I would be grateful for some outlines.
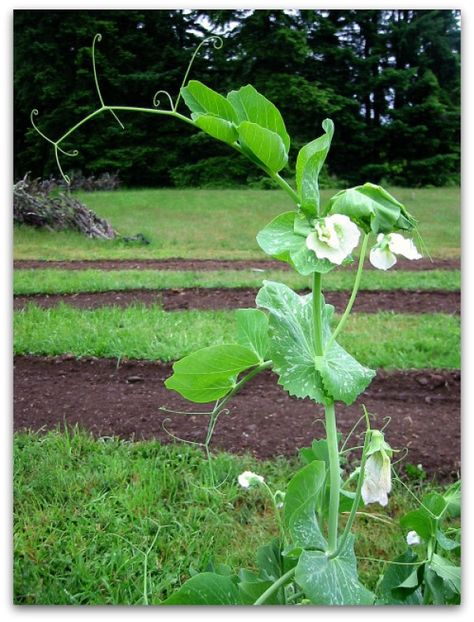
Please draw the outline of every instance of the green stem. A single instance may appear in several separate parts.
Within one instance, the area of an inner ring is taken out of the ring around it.
[[[263,485],[269,494],[273,504],[273,508],[275,513],[275,517],[278,524],[279,529],[283,546],[285,546],[288,544],[283,524],[280,510],[277,505],[275,495],[264,480]]]
[[[321,284],[322,278],[320,273],[316,272],[313,275],[313,312],[314,334],[315,352],[317,356],[322,356],[324,352],[322,330],[322,309]]]
[[[101,103],[101,107],[97,109],[82,119],[73,126],[56,141],[47,140],[58,147],[65,140],[82,126],[105,111],[111,112],[122,126],[123,126],[114,111],[136,112],[166,116],[178,119],[194,127],[197,127],[193,120],[177,112],[176,108],[179,101],[180,94],[172,110],[165,110],[150,108],[127,106],[105,105],[99,92]],[[298,195],[291,187],[279,174],[271,171],[264,166],[260,166],[264,172],[280,186],[291,198],[298,206],[300,200]],[[237,150],[240,154],[245,156],[238,144],[235,143],[230,146]]]
[[[254,605],[259,605],[264,604],[267,599],[277,590],[289,580],[294,574],[296,570],[296,566],[295,566],[283,575],[266,590],[254,603]]]
[[[337,549],[340,488],[340,469],[338,445],[335,413],[334,402],[325,405],[325,418],[329,464],[329,473],[330,491],[328,521],[328,554],[333,557]]]
[[[326,350],[330,347],[341,331],[351,311],[357,295],[360,284],[363,271],[363,266],[369,238],[369,234],[366,234],[364,237],[359,258],[359,263],[351,295],[345,310],[338,324],[331,337],[326,345]]]
[[[360,501],[365,472],[366,454],[370,438],[370,428],[366,432],[359,473],[355,496],[348,519],[336,550],[334,553],[329,556],[330,558],[337,557],[344,548],[345,544],[354,522]]]
[[[189,118],[177,112],[169,110],[159,110],[151,108],[120,106],[116,106],[104,105],[94,111],[82,119],[73,126],[56,141],[57,146],[76,131],[83,125],[105,111],[112,111],[117,110],[135,112],[140,112],[173,117],[185,122],[195,127],[195,123]]]

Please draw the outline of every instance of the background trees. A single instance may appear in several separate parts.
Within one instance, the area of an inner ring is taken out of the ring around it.
[[[327,173],[345,182],[378,181],[406,185],[440,185],[459,182],[460,86],[460,34],[459,11],[445,10],[297,10],[115,11],[15,11],[14,30],[15,178],[30,170],[35,177],[57,174],[52,149],[30,129],[29,115],[32,108],[40,110],[38,122],[45,133],[55,138],[95,106],[97,100],[91,68],[90,48],[94,33],[101,32],[104,38],[97,48],[97,64],[105,102],[150,107],[154,93],[163,87],[176,95],[193,49],[204,35],[216,32],[224,38],[223,51],[206,50],[197,58],[192,75],[223,93],[250,82],[282,110],[293,144],[287,176],[291,174],[299,145],[320,134],[322,120],[329,115],[335,121],[336,131]],[[261,183],[246,162],[227,148],[173,120],[123,113],[124,132],[110,115],[100,118],[74,136],[70,146],[80,150],[79,156],[64,163],[65,168],[81,169],[86,175],[119,169],[122,180],[129,185],[227,185],[250,182]]]

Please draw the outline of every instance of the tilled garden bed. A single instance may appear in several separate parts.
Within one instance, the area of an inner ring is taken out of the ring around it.
[[[84,260],[80,261],[18,260],[14,261],[14,269],[38,269],[51,268],[73,270],[95,269],[106,270],[127,270],[131,269],[144,270],[174,270],[178,271],[201,270],[279,270],[289,269],[288,264],[275,260],[226,260],[169,258],[160,260],[148,259],[118,260]],[[433,259],[423,258],[414,262],[399,256],[396,269],[405,271],[448,270],[460,270],[460,259]],[[372,268],[371,264],[366,260],[365,268]],[[354,265],[344,269],[354,269]]]
[[[229,309],[255,306],[255,298],[258,290],[253,288],[188,288],[184,289],[109,291],[107,292],[44,295],[18,296],[14,297],[14,310],[23,309],[30,302],[44,308],[50,308],[62,302],[81,309],[91,309],[107,306],[125,307],[137,303],[148,305],[158,304],[168,311],[187,309]],[[393,311],[403,313],[437,313],[460,314],[460,292],[436,290],[380,290],[376,291],[360,290],[352,311],[356,312],[373,313],[381,311]],[[337,312],[343,312],[351,292],[345,291],[325,293],[326,301],[334,305]]]
[[[163,426],[174,434],[192,441],[204,440],[208,417],[201,415],[174,415],[159,409],[163,406],[167,409],[206,412],[206,405],[197,406],[185,401],[175,392],[166,390],[162,382],[171,374],[171,366],[157,362],[129,361],[117,365],[117,361],[91,358],[79,360],[69,355],[48,358],[17,356],[14,363],[14,430],[47,430],[77,424],[97,436],[114,436],[137,440],[154,438],[166,442],[172,441]],[[338,427],[346,434],[362,414],[362,403],[375,417],[372,426],[381,427],[387,417],[392,418],[386,429],[386,438],[394,448],[402,450],[398,457],[405,456],[403,463],[422,464],[428,475],[442,481],[455,477],[460,468],[460,372],[455,370],[380,371],[370,386],[352,406],[337,405]],[[223,415],[217,424],[213,447],[239,453],[249,452],[260,458],[268,458],[280,455],[294,456],[299,448],[324,435],[322,423],[323,409],[311,401],[291,398],[276,383],[276,377],[269,371],[256,376],[231,402],[228,415]],[[360,439],[356,434],[349,445],[359,445]]]

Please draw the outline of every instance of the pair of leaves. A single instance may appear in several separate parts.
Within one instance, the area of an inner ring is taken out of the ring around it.
[[[212,346],[199,350],[176,362],[173,366],[173,375],[165,381],[165,386],[178,392],[185,398],[196,403],[205,403],[214,401],[225,396],[234,388],[238,375],[245,370],[259,365],[264,361],[268,347],[268,318],[264,313],[256,309],[244,309],[236,311],[237,325],[237,337],[238,343]]]
[[[215,572],[205,572],[197,574],[184,583],[179,590],[160,604],[165,605],[251,605],[289,568],[284,568],[284,561],[281,555],[279,539],[274,539],[271,543],[258,549],[256,557],[258,572],[242,569],[237,576],[226,572],[225,575]],[[284,598],[283,587],[273,593],[264,604],[284,604]]]
[[[312,294],[300,296],[284,284],[265,281],[256,298],[257,305],[270,311],[269,324],[271,340],[269,354],[273,362],[273,369],[279,376],[279,384],[291,395],[301,398],[308,397],[319,403],[326,404],[338,399],[349,405],[354,402],[357,397],[368,385],[376,373],[361,365],[335,341],[328,345],[331,335],[330,323],[334,309],[331,305],[323,304],[322,324],[324,356],[318,356],[315,341],[312,302]]]
[[[325,215],[342,214],[347,216],[367,233],[371,232],[375,234],[392,232],[397,229],[406,230],[413,229],[416,223],[415,219],[409,214],[404,206],[382,187],[369,183],[359,186],[341,191],[332,197],[325,209]]]
[[[281,115],[277,108],[251,85],[247,85],[236,91],[232,91],[225,97],[196,80],[191,80],[181,91],[182,97],[192,113],[192,118],[198,127],[215,138],[229,144],[239,143],[242,150],[250,159],[276,173],[287,165],[290,140]]]
[[[438,523],[437,519],[441,517],[448,508],[448,502],[441,494],[435,493],[431,493],[423,497],[421,507],[416,510],[411,511],[402,516],[400,520],[401,527],[407,531],[415,530],[425,541],[437,536]]]
[[[323,551],[310,551],[306,550],[301,553],[296,569],[295,580],[304,591],[308,599],[314,604],[338,606],[370,605],[374,603],[375,595],[360,583],[357,570],[357,563],[354,551],[354,535],[349,535],[343,549],[337,557],[330,559]]]
[[[257,234],[257,242],[265,253],[281,261],[288,263],[299,273],[306,276],[315,272],[326,273],[334,268],[335,264],[326,259],[318,259],[313,251],[306,246],[306,238],[314,229],[310,227],[309,223],[306,217],[294,211],[283,213],[276,217]]]

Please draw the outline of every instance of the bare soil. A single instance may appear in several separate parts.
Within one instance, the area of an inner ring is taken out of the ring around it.
[[[117,260],[52,261],[40,260],[15,260],[13,269],[39,269],[50,268],[74,270],[92,269],[109,270],[128,270],[132,269],[145,270],[173,270],[180,271],[191,270],[195,271],[204,270],[247,270],[251,269],[262,270],[279,270],[289,269],[288,264],[275,260],[222,260],[169,258],[158,260],[151,259]],[[460,259],[433,259],[423,258],[419,260],[413,261],[400,257],[397,261],[397,269],[406,271],[433,270],[451,270],[460,269]],[[366,268],[372,268],[370,263],[366,261]],[[353,266],[344,269],[353,269]]]
[[[50,308],[62,302],[81,309],[93,309],[105,306],[115,306],[123,308],[135,303],[140,303],[149,306],[156,304],[162,305],[165,310],[170,311],[189,309],[226,309],[254,307],[257,289],[249,288],[188,288],[182,289],[114,291],[91,293],[79,293],[64,295],[46,295],[14,296],[14,310],[22,309],[30,302],[44,308]],[[402,290],[378,291],[360,290],[353,308],[354,312],[374,313],[380,311],[393,311],[405,313],[437,313],[460,314],[460,292],[433,290]],[[326,301],[334,305],[337,312],[342,312],[347,304],[351,292],[341,291],[325,293]]]
[[[92,358],[79,360],[70,355],[58,357],[16,357],[14,361],[14,430],[49,430],[77,424],[97,436],[116,436],[131,440],[158,439],[164,442],[172,441],[163,426],[177,436],[193,441],[204,440],[208,418],[203,415],[174,415],[159,410],[163,405],[169,409],[206,412],[205,404],[198,407],[184,400],[176,393],[165,389],[163,382],[171,373],[171,367],[158,362],[128,361],[117,367],[116,361]],[[397,456],[402,457],[408,452],[402,463],[422,464],[427,473],[439,481],[448,481],[460,473],[460,372],[442,370],[393,371],[380,371],[370,386],[353,406],[337,405],[338,427],[346,434],[362,414],[362,402],[375,417],[373,426],[381,427],[387,417],[392,419],[384,432],[392,447],[403,451]],[[323,437],[322,408],[310,401],[291,398],[276,383],[276,377],[269,371],[256,376],[231,402],[228,415],[222,415],[217,424],[213,447],[238,453],[249,452],[260,458],[296,455],[298,448],[309,445],[313,439]],[[358,445],[360,440],[357,432],[350,445]]]

